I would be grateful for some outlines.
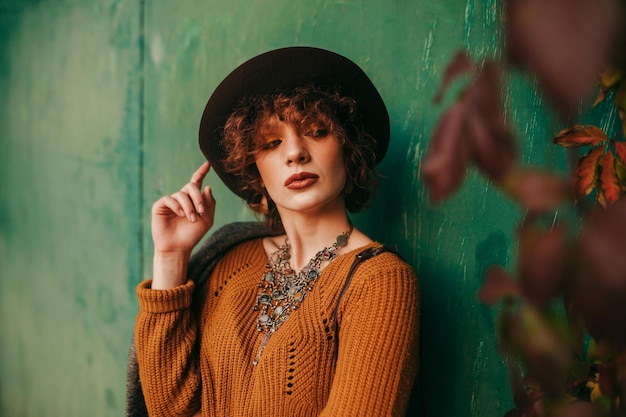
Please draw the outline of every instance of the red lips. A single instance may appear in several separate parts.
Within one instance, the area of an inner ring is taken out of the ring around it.
[[[307,172],[301,172],[292,175],[286,180],[284,184],[286,188],[293,189],[299,189],[307,187],[315,183],[319,179],[318,175]]]

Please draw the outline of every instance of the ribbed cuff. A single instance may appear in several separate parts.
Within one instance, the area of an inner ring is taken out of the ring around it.
[[[151,290],[152,280],[145,280],[138,285],[136,291],[138,297],[140,310],[150,313],[168,313],[188,308],[191,304],[194,287],[194,282],[190,279],[184,284],[168,290]]]

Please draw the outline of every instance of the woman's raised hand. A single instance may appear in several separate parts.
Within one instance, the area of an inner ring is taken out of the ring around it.
[[[152,205],[152,233],[155,254],[154,265],[154,279],[155,283],[164,275],[168,278],[174,278],[176,286],[184,282],[184,276],[172,277],[167,275],[175,275],[186,274],[186,263],[194,247],[213,225],[215,209],[215,202],[209,186],[202,188],[202,182],[210,168],[209,162],[205,162],[193,174],[190,181],[174,194],[161,197]],[[178,271],[183,267],[185,271]]]

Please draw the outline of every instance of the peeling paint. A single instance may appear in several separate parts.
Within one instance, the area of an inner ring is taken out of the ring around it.
[[[165,48],[161,37],[159,34],[155,34],[152,38],[150,45],[150,53],[151,59],[154,65],[158,68],[163,60],[165,55]]]

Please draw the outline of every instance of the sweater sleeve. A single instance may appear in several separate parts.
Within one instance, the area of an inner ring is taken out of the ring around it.
[[[362,264],[352,280],[337,312],[339,320],[339,347],[336,371],[327,405],[320,417],[363,416],[404,416],[419,364],[419,293],[417,280],[412,268],[391,254],[378,255],[376,260]]]
[[[192,415],[200,409],[200,393],[201,385],[197,339],[197,326],[191,307],[194,284],[190,279],[186,284],[169,290],[151,290],[151,281],[147,280],[139,284],[137,291],[139,302],[139,309],[134,332],[141,383],[149,416],[185,416]]]

